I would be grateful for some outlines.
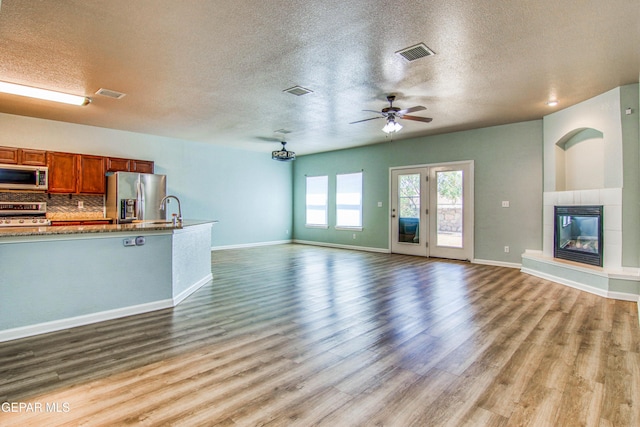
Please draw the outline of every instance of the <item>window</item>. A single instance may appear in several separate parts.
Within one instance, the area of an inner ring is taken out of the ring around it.
[[[337,175],[336,188],[336,228],[351,228],[362,229],[362,172],[357,173],[345,174]]]
[[[327,210],[328,192],[328,176],[316,176],[314,177],[306,177],[306,226],[317,227],[327,227],[328,225]]]

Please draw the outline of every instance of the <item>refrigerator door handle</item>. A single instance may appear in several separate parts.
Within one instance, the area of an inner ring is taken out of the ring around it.
[[[142,220],[146,219],[145,216],[145,188],[144,183],[140,182],[139,185],[139,210],[140,214],[139,219]]]

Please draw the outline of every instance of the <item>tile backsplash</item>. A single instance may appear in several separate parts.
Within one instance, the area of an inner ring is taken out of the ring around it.
[[[104,214],[104,196],[100,195],[79,195],[53,194],[20,192],[0,192],[0,201],[7,202],[21,202],[25,203],[32,202],[47,202],[47,214],[76,214],[79,216],[89,215],[94,216]],[[84,206],[79,209],[79,202]]]

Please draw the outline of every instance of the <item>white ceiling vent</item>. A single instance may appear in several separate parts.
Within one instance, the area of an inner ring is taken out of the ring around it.
[[[313,93],[313,91],[302,87],[300,86],[296,86],[283,90],[283,92],[285,92],[298,96],[304,95],[309,93]]]
[[[123,93],[122,93],[112,90],[101,88],[94,94],[116,99],[120,99],[127,95]]]
[[[419,44],[394,52],[409,61],[412,61],[429,56],[436,54],[423,43],[419,43]]]

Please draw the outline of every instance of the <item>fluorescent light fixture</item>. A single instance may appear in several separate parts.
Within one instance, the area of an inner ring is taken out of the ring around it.
[[[91,100],[89,97],[68,94],[49,90],[26,86],[5,82],[0,82],[0,92],[15,95],[28,97],[51,101],[74,105],[81,106],[89,104]]]
[[[393,120],[394,119],[389,119],[385,126],[384,126],[382,130],[386,133],[398,132],[402,129],[402,125],[401,125]]]

